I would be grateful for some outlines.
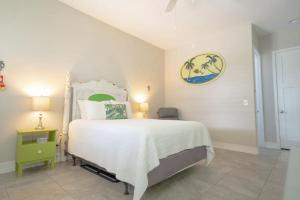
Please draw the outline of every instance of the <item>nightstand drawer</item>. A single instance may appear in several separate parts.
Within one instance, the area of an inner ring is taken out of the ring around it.
[[[20,162],[25,162],[39,160],[41,159],[53,157],[55,154],[56,150],[55,146],[55,142],[46,142],[48,143],[41,144],[33,143],[29,144],[25,144],[20,147],[19,148],[17,152],[17,161]]]

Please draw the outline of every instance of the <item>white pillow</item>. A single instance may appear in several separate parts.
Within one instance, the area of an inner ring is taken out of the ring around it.
[[[125,104],[126,107],[127,117],[129,119],[133,118],[133,115],[131,106],[130,102],[126,101],[125,102],[113,101],[111,99],[110,103],[113,104]],[[109,104],[107,103],[106,103],[104,104]]]
[[[82,119],[95,120],[105,120],[106,118],[106,113],[105,104],[109,103],[109,101],[105,101],[101,102],[85,100],[78,100],[79,108],[80,108],[81,116]]]

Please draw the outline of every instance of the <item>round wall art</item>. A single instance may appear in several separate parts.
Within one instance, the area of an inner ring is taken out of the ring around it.
[[[225,62],[222,56],[215,53],[205,53],[196,56],[192,58],[185,62],[181,68],[181,76],[183,80],[189,83],[194,84],[203,84],[211,81],[216,79],[221,76],[225,69]]]

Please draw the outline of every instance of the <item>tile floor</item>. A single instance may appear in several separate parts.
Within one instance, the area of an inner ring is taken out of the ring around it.
[[[216,149],[216,157],[210,165],[200,164],[181,173],[153,187],[148,189],[142,200],[244,200],[281,200],[282,198],[285,178],[289,153],[285,151],[262,149],[260,155],[253,155],[218,149]],[[23,177],[17,177],[12,173],[0,175],[0,199],[3,200],[124,200],[131,200],[133,195],[123,196],[124,185],[120,183],[117,184],[109,182],[78,167],[73,167],[71,161],[58,164],[55,170],[50,170],[44,167],[33,168],[25,171]]]

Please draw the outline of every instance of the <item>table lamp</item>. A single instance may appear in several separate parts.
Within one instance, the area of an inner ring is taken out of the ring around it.
[[[149,104],[145,102],[144,103],[140,103],[139,110],[142,114],[143,112],[143,117],[146,117],[146,115],[149,109]]]
[[[50,108],[50,98],[46,96],[35,96],[33,97],[32,98],[32,110],[40,112],[39,115],[39,122],[36,128],[34,129],[41,130],[45,128],[42,123],[43,115],[42,111],[48,111]]]

